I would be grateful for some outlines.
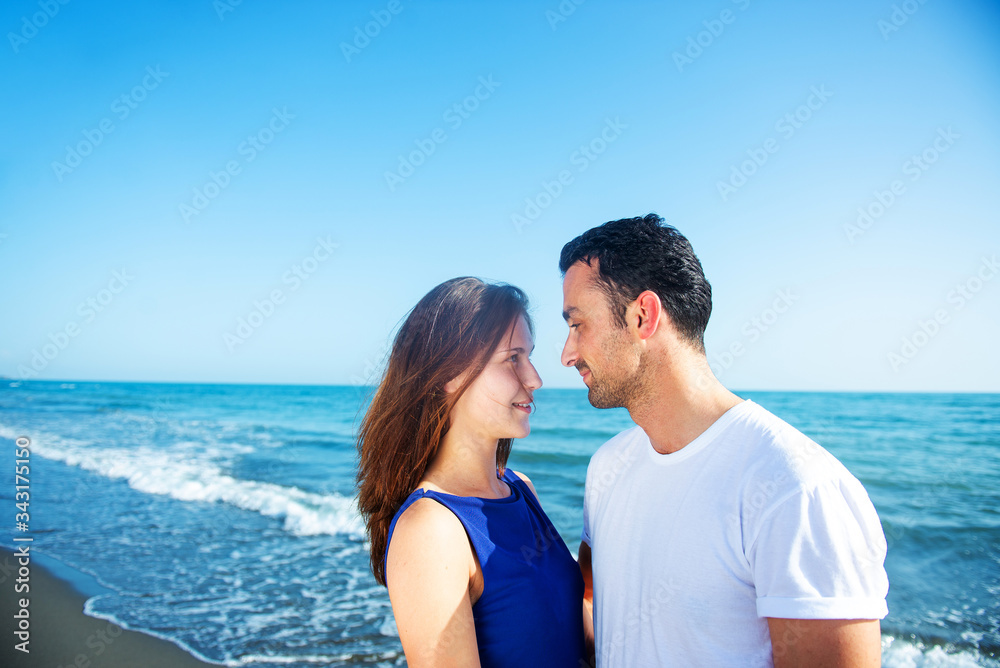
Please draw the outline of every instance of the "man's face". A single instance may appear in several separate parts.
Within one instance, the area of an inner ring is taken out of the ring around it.
[[[581,261],[572,265],[566,273],[563,284],[563,315],[569,327],[569,333],[561,355],[561,362],[566,366],[575,366],[580,372],[583,380],[589,389],[588,397],[592,405],[598,408],[627,407],[639,388],[637,377],[641,364],[641,355],[627,329],[620,326],[614,317],[606,295],[597,284],[598,260],[591,260],[591,267]]]

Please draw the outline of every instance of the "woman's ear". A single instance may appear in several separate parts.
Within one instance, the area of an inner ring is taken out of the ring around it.
[[[444,390],[447,394],[451,394],[457,391],[464,383],[469,372],[466,370],[451,380],[445,383]]]

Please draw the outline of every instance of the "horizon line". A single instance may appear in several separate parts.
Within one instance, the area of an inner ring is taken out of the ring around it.
[[[9,387],[15,383],[19,385],[23,383],[98,384],[104,383],[113,384],[196,385],[215,386],[295,387],[376,389],[378,385],[364,385],[345,383],[304,383],[282,382],[190,381],[156,380],[88,379],[22,379],[0,376],[0,383],[4,383]],[[790,389],[726,388],[733,392],[763,393],[842,394],[962,394],[997,395],[1000,391],[964,390],[896,390],[874,389]],[[557,390],[580,391],[588,391],[588,387],[543,387],[535,391]]]

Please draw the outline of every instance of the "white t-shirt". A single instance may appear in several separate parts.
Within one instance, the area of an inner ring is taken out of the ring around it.
[[[592,458],[586,478],[583,539],[593,548],[594,612],[598,667],[628,668],[654,666],[773,666],[767,617],[814,619],[882,619],[887,613],[888,580],[883,565],[887,547],[878,516],[862,484],[831,454],[783,421],[750,400],[731,408],[693,442],[671,455],[657,454],[641,427],[626,430],[603,445]]]

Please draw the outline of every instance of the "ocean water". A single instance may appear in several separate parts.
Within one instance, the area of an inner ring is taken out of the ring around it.
[[[362,525],[354,507],[355,428],[368,390],[346,387],[24,382],[0,383],[0,441],[7,463],[0,461],[0,499],[13,508],[14,438],[26,435],[32,442],[30,528],[34,549],[84,575],[91,584],[88,613],[171,640],[204,659],[228,666],[405,665],[387,596],[370,575]],[[740,392],[790,422],[836,455],[865,485],[881,517],[888,542],[889,615],[883,622],[883,666],[1000,666],[1000,395],[772,393]],[[599,411],[589,406],[584,389],[538,391],[531,437],[516,442],[509,466],[530,475],[551,518],[574,553],[579,543],[584,478],[590,455],[607,439],[632,424],[624,410]],[[0,532],[0,544],[13,548],[13,529]]]

